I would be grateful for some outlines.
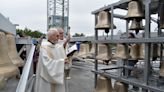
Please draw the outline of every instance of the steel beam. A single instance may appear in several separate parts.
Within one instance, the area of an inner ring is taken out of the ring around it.
[[[95,56],[94,57],[96,57],[98,53],[98,45],[99,44],[95,43]],[[98,60],[95,58],[95,70],[98,70]],[[98,40],[98,30],[95,29],[95,40]],[[98,21],[98,15],[96,13],[95,18],[95,27]],[[95,87],[96,89],[97,79],[97,74],[95,72]]]
[[[133,78],[125,78],[118,76],[118,75],[105,72],[103,70],[99,70],[97,71],[92,71],[95,72],[97,74],[99,74],[105,76],[109,78],[112,78],[118,81],[119,81],[130,84],[130,85],[134,85],[142,88],[156,92],[164,92],[164,88],[157,87],[149,85],[143,84],[145,83],[141,80],[140,80]]]
[[[92,42],[97,43],[164,43],[164,37],[159,37],[161,38],[140,38],[136,39],[138,38],[130,39],[122,39],[110,40],[106,39],[108,40],[96,40]]]
[[[121,1],[108,5],[103,7],[99,9],[92,12],[92,14],[96,14],[100,12],[101,11],[106,10],[110,10],[112,6],[118,6],[121,4],[127,3],[132,0],[119,0]],[[115,8],[117,7],[113,7]]]

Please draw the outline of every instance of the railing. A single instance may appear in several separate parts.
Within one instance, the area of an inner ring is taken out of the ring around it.
[[[30,52],[25,65],[23,71],[22,75],[21,76],[20,80],[17,87],[16,92],[28,92],[26,91],[27,87],[26,89],[28,82],[29,84],[29,81],[33,80],[33,78],[35,76],[32,76],[32,77],[28,75],[30,75],[30,70],[32,66],[32,61],[35,49],[35,47],[36,46],[32,45]],[[29,77],[31,77],[32,79],[29,79]],[[29,92],[31,92],[30,90]]]

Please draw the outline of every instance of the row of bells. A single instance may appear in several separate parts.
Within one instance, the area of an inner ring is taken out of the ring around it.
[[[127,53],[126,46],[123,44],[117,44],[116,50],[114,54],[112,53],[111,46],[108,44],[98,44],[98,56],[97,54],[96,59],[104,61],[109,61],[105,63],[107,63],[112,59],[134,59],[132,60],[144,59],[145,55],[144,46],[143,44],[133,44],[130,46],[128,46],[128,51]],[[74,53],[74,57],[86,58],[90,58],[94,59],[95,55],[95,46],[93,43],[90,47],[90,45],[86,43],[82,43],[81,45],[80,43],[80,51],[75,54]],[[151,56],[153,61],[157,59],[160,55],[160,46],[157,44],[152,44],[151,47]],[[164,64],[162,63],[161,62],[160,75],[163,76],[164,76]]]
[[[99,76],[97,80],[96,88],[95,88],[94,92],[128,92],[128,86],[125,84],[118,81],[117,80],[114,84],[114,87],[112,87],[111,79],[109,78],[107,78],[103,76]]]
[[[144,15],[141,2],[137,0],[133,0],[129,2],[128,5],[128,12],[125,18],[128,20],[132,20],[132,21],[131,25],[129,29],[132,30],[143,30],[144,28],[142,22],[143,17],[144,19]],[[95,29],[104,29],[108,30],[111,29],[111,16],[110,12],[106,11],[101,11],[100,13],[99,11],[98,18],[98,22],[95,27]],[[160,13],[160,28],[163,29],[164,29],[164,13],[163,8],[164,10],[164,4],[162,3],[161,2]],[[113,26],[114,30],[116,27],[114,24]]]
[[[2,83],[1,83],[3,79],[7,79],[14,76],[18,75],[19,73],[18,67],[22,67],[24,65],[24,61],[20,58],[17,52],[16,47],[15,39],[14,35],[10,34],[5,34],[4,32],[0,32],[0,75],[1,81],[0,79],[0,84],[2,87]]]
[[[102,60],[120,59],[126,59],[130,58],[135,60],[140,59],[144,59],[145,53],[144,48],[144,44],[133,44],[130,46],[128,46],[128,51],[126,50],[126,46],[123,44],[117,44],[116,50],[114,55],[113,52],[112,52],[110,44],[98,44],[98,55],[96,57],[97,59]],[[75,54],[77,56],[83,58],[94,58],[95,51],[95,47],[93,43],[91,47],[89,44],[82,43],[81,45],[80,43],[80,51]],[[157,44],[152,44],[151,47],[151,57],[159,57],[160,55],[160,46]]]

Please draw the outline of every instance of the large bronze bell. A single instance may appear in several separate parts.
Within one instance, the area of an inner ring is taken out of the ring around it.
[[[93,59],[95,54],[95,44],[91,44],[91,48],[88,54],[87,53],[87,58],[89,58]]]
[[[143,20],[139,19],[134,18],[132,21],[131,25],[129,29],[130,30],[143,30],[144,28],[142,22],[142,21]]]
[[[160,9],[160,28],[163,29],[164,29],[164,3],[162,3]]]
[[[132,44],[130,48],[130,53],[131,59],[136,60],[145,58],[144,57],[144,53],[143,49],[142,44]]]
[[[9,57],[8,52],[8,47],[5,34],[6,33],[0,32],[0,76],[2,76],[6,78],[8,78],[18,74],[19,72],[18,68],[14,65]]]
[[[120,59],[127,59],[128,57],[128,53],[126,53],[126,49],[124,44],[117,44],[116,52],[113,57],[113,58]]]
[[[94,91],[95,92],[113,92],[112,83],[111,84],[111,79],[107,78],[103,76],[99,76],[97,81],[96,88]]]
[[[144,14],[143,14],[141,2],[137,0],[133,0],[129,2],[128,7],[128,12],[126,16],[127,19],[138,18],[144,18]]]
[[[107,33],[107,31],[111,28],[111,14],[107,11],[101,11],[100,13],[99,11],[98,18],[98,22],[96,26],[95,25],[95,29],[105,29]],[[114,30],[116,27],[117,26],[113,26]]]
[[[19,66],[17,67],[22,67],[24,64],[24,62],[20,57],[17,52],[16,47],[15,39],[14,35],[10,34],[6,34],[7,41],[8,45],[8,54],[14,65]]]
[[[77,56],[81,58],[86,58],[87,57],[87,53],[89,53],[89,44],[85,43],[81,43],[83,44],[80,44],[80,51],[79,51]]]
[[[111,48],[109,44],[99,44],[98,47],[99,51],[98,49],[98,55],[95,57],[99,60],[103,60],[104,61],[108,64],[108,63],[112,56]]]

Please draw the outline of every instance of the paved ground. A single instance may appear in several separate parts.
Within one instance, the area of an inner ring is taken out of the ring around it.
[[[91,66],[87,65],[89,63],[83,62],[74,62],[74,64],[72,68],[70,73],[71,79],[69,80],[67,80],[68,89],[67,92],[93,92],[94,86],[94,73],[91,72],[92,66],[91,64]],[[81,66],[78,65],[81,64]]]
[[[0,88],[0,92],[15,92],[16,88],[18,84],[19,80],[14,77],[12,78],[10,78],[7,82],[7,84],[5,88],[1,89]]]

